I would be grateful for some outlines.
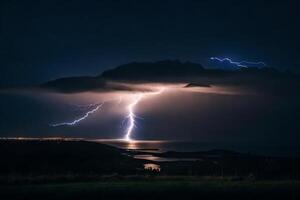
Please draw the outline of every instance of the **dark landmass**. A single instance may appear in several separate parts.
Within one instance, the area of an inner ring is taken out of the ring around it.
[[[300,184],[299,180],[300,158],[290,158],[272,157],[247,154],[224,150],[217,150],[193,152],[178,152],[150,153],[156,156],[172,158],[201,158],[201,160],[193,161],[158,162],[132,159],[132,155],[144,152],[123,150],[103,144],[93,142],[81,141],[51,140],[0,140],[0,155],[2,161],[0,167],[0,199],[7,199],[92,199],[164,199],[168,198],[177,199],[187,198],[234,199],[287,199],[300,197]],[[142,169],[144,163],[155,163],[160,165],[161,170]]]
[[[187,88],[192,87],[212,87],[208,84],[202,83],[190,83],[184,86],[185,87]]]
[[[211,151],[188,152],[180,152],[170,151],[161,153],[147,152],[148,155],[165,158],[177,158],[180,160],[175,162],[153,162],[161,165],[161,174],[182,175],[218,176],[235,176],[246,177],[250,175],[259,179],[284,179],[289,178],[296,179],[300,179],[300,157],[279,157],[265,156],[248,153],[242,153],[225,150],[209,150]],[[183,158],[195,159],[195,161],[179,161]],[[142,152],[133,152],[133,155],[146,154]]]
[[[275,157],[263,156],[224,150],[216,150],[193,152],[175,152],[173,151],[160,153],[150,152],[146,153],[154,156],[166,158],[198,158],[194,161],[157,162],[153,161],[134,159],[132,155],[145,154],[145,152],[137,150],[133,151],[129,150],[120,149],[103,144],[93,142],[81,141],[47,140],[0,140],[0,155],[4,162],[0,166],[0,176],[5,177],[8,175],[40,176],[41,175],[65,175],[63,174],[87,176],[94,175],[100,176],[113,174],[128,175],[144,174],[151,173],[158,175],[190,175],[213,176],[237,176],[246,177],[251,175],[259,179],[264,178],[273,179],[292,178],[296,179],[300,178],[300,158],[288,157]],[[158,164],[162,167],[160,171],[145,170],[142,165],[146,163],[151,163]]]
[[[149,176],[145,177],[136,176],[119,179],[91,182],[66,183],[46,184],[37,184],[6,186],[4,185],[0,186],[0,195],[1,199],[18,200],[24,199],[33,200],[39,200],[76,199],[84,200],[95,199],[135,200],[172,199],[208,199],[213,200],[218,199],[227,200],[272,200],[276,199],[281,200],[283,199],[296,200],[300,198],[300,181],[236,181],[224,178],[206,178],[186,176],[187,177],[173,177],[169,176],[153,177]]]
[[[19,140],[0,140],[0,156],[3,161],[0,167],[0,176],[13,175],[49,175],[72,174],[76,175],[85,174],[97,174],[99,175],[116,173],[121,174],[135,174],[138,169],[143,168],[142,163],[132,158],[122,154],[123,150],[112,147],[107,145],[83,141],[72,141],[56,140],[52,141],[44,140],[35,140],[31,141]]]

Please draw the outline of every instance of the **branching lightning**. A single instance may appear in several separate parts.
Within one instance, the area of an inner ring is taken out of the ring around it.
[[[127,118],[129,122],[128,121],[128,126],[126,130],[126,134],[124,138],[126,141],[130,141],[131,139],[130,137],[134,127],[135,127],[136,120],[136,116],[134,112],[134,108],[139,102],[142,98],[143,96],[142,94],[138,94],[134,99],[133,102],[132,102],[127,106],[128,114],[126,118]]]
[[[127,107],[128,114],[126,118],[128,121],[128,126],[126,130],[126,134],[125,135],[124,140],[129,141],[131,141],[131,137],[133,130],[136,125],[136,119],[137,117],[135,113],[134,114],[134,110],[137,105],[142,99],[143,98],[148,95],[157,95],[162,93],[165,89],[166,88],[161,88],[161,89],[155,92],[143,93],[136,94],[134,99],[133,100]]]
[[[133,131],[136,126],[137,118],[138,118],[135,113],[135,109],[137,105],[141,100],[147,96],[152,95],[157,95],[162,93],[165,89],[166,88],[161,88],[157,91],[153,92],[143,92],[135,94],[134,94],[133,98],[127,106],[126,109],[128,113],[125,119],[127,123],[127,126],[124,138],[122,138],[126,141],[132,141],[131,136]],[[81,117],[71,122],[65,122],[53,124],[49,125],[53,127],[64,126],[71,126],[75,125],[83,120],[84,120],[97,111],[102,107],[104,103],[95,103],[93,104],[83,105],[79,105],[79,107],[84,107],[88,109],[92,107],[94,107],[93,109],[88,111]],[[117,105],[121,103],[123,98],[121,96],[118,100]]]
[[[248,68],[250,64],[251,65],[264,66],[266,66],[266,63],[260,61],[260,62],[244,61],[237,62],[232,60],[233,59],[227,58],[222,58],[214,57],[209,58],[212,60],[216,60],[220,62],[229,62],[229,63],[237,66],[238,67]]]
[[[81,121],[85,119],[90,115],[94,113],[100,109],[102,107],[103,103],[99,104],[95,104],[96,107],[91,110],[90,110],[83,115],[83,116],[79,118],[74,120],[75,121],[69,122],[65,122],[53,124],[49,125],[53,127],[62,126],[71,126],[75,125]]]

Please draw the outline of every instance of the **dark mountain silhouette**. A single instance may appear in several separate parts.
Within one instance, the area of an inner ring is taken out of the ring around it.
[[[129,80],[147,80],[163,78],[170,77],[189,77],[198,76],[202,74],[206,71],[201,64],[194,63],[190,62],[182,62],[175,60],[176,61],[168,60],[153,62],[145,62],[141,63],[135,62],[119,66],[113,69],[105,71],[102,73],[101,77],[110,79]]]
[[[119,66],[113,69],[105,71],[97,78],[103,78],[111,80],[144,81],[185,81],[190,80],[196,77],[205,77],[216,78],[232,76],[241,75],[254,75],[257,77],[286,77],[290,78],[292,74],[284,72],[281,72],[274,68],[269,67],[259,68],[258,67],[240,68],[234,70],[228,69],[230,70],[221,69],[217,68],[211,69],[204,68],[201,64],[189,62],[183,62],[176,60],[162,60],[164,61],[152,62],[140,62],[142,63],[135,62]]]
[[[45,89],[52,91],[67,93],[78,92],[91,91],[95,91],[116,90],[125,90],[129,91],[133,90],[132,88],[123,84],[119,83],[112,83],[103,79],[100,77],[94,77],[85,76],[81,77],[69,77],[58,79],[44,83],[44,84],[40,85],[40,88]]]
[[[52,90],[56,90],[62,92],[70,92],[75,90],[78,91],[82,91],[96,89],[101,89],[105,88],[106,84],[105,81],[99,78],[91,77],[70,77],[66,78],[56,79],[57,80],[47,82],[41,85],[42,88],[44,88]]]
[[[177,82],[188,83],[185,87],[209,87],[215,84],[220,84],[241,85],[255,87],[268,86],[267,90],[270,88],[296,86],[300,85],[298,76],[285,72],[281,72],[273,68],[265,67],[267,68],[242,68],[234,71],[230,70],[216,69],[206,69],[200,64],[189,62],[184,62],[168,60],[153,62],[135,62],[119,66],[113,69],[105,71],[100,76],[90,77],[72,77],[59,79],[42,84],[40,88],[53,90],[61,92],[76,92],[96,90],[98,91],[105,90],[135,90],[127,86],[117,82]]]
[[[132,89],[121,84],[112,84],[108,82],[117,80],[128,81],[147,81],[174,82],[182,80],[187,81],[191,77],[195,77],[209,75],[216,75],[225,74],[226,72],[222,70],[212,70],[204,69],[201,64],[196,64],[196,63],[165,60],[166,61],[150,62],[141,63],[135,62],[119,66],[113,69],[105,71],[100,75],[95,77],[90,77],[86,76],[80,77],[69,77],[58,79],[44,83],[40,87],[44,89],[54,90],[60,92],[77,92],[95,90],[130,90]]]
[[[193,87],[212,87],[208,84],[204,83],[189,83],[183,87],[187,87],[185,88]]]

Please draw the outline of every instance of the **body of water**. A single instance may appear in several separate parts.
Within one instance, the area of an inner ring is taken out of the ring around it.
[[[198,142],[184,141],[152,140],[139,140],[128,142],[123,140],[113,139],[96,139],[91,141],[98,142],[114,146],[120,148],[130,150],[136,150],[146,152],[142,155],[137,155],[137,158],[142,159],[148,156],[148,160],[157,161],[164,161],[157,157],[148,155],[147,153],[156,152],[163,152],[172,151],[185,152],[206,151],[218,149],[229,150],[244,153],[249,153],[261,155],[272,156],[296,156],[296,157],[300,155],[300,146],[294,145],[284,145],[260,144],[252,145],[244,143],[236,143],[238,144],[226,143]]]

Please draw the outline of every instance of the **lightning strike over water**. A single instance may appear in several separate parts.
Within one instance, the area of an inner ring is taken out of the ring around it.
[[[137,116],[135,113],[135,109],[138,103],[144,98],[151,95],[157,95],[162,93],[165,89],[166,88],[161,88],[157,91],[151,92],[143,92],[137,93],[130,97],[133,97],[129,104],[127,105],[126,109],[128,113],[125,119],[127,123],[127,126],[124,138],[121,140],[124,140],[130,142],[132,141],[131,136],[133,131],[136,126]],[[100,103],[93,103],[95,104],[79,105],[76,106],[84,108],[90,109],[88,108],[95,107],[94,109],[88,111],[81,117],[71,122],[65,122],[53,124],[49,125],[52,127],[65,126],[73,126],[89,117],[89,116],[97,111],[102,107],[104,103],[98,104]],[[116,105],[120,105],[123,99],[122,97],[117,98],[119,99],[114,99],[114,101],[118,100]]]
[[[130,141],[131,139],[130,137],[134,127],[135,127],[136,119],[136,115],[134,113],[134,108],[139,102],[142,98],[143,97],[142,94],[138,94],[132,103],[130,103],[127,107],[128,113],[129,113],[127,117],[125,118],[127,118],[129,122],[128,127],[126,131],[126,134],[124,139],[127,141]]]
[[[85,115],[81,117],[80,118],[75,120],[71,122],[65,122],[54,124],[49,125],[53,127],[64,126],[71,126],[75,125],[81,121],[85,119],[90,115],[94,113],[100,109],[102,107],[103,103],[99,104],[93,109],[85,113]]]
[[[137,117],[135,113],[134,114],[134,110],[137,105],[142,99],[143,98],[148,95],[157,95],[162,93],[165,89],[166,88],[161,88],[159,91],[146,93],[145,94],[141,93],[137,94],[136,95],[132,102],[127,106],[128,114],[126,118],[128,119],[128,126],[126,130],[126,134],[124,138],[124,140],[128,141],[132,141],[131,136],[133,130],[136,125],[136,119]]]
[[[227,58],[222,58],[214,57],[209,58],[212,60],[216,60],[220,62],[229,62],[229,63],[237,66],[238,67],[248,68],[250,64],[251,65],[264,66],[266,66],[266,63],[260,61],[260,62],[244,61],[237,62],[232,60],[233,59]]]

